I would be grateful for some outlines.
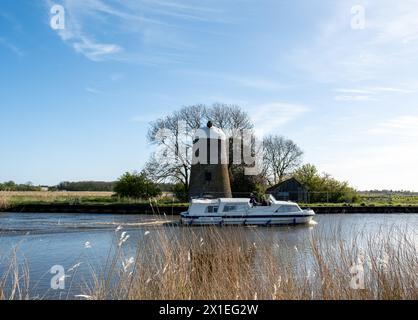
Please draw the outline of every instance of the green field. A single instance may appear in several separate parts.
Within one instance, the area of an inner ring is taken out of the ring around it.
[[[111,192],[2,192],[0,194],[0,209],[4,209],[19,205],[47,204],[78,205],[76,204],[93,205],[120,204],[139,204],[150,203],[150,201],[138,199],[120,198],[116,196]],[[188,205],[186,204],[178,203],[171,197],[166,196],[152,202],[162,206],[171,206]]]
[[[139,199],[134,199],[120,198],[116,196],[111,192],[0,192],[0,209],[5,209],[19,205],[48,204],[65,204],[70,205],[83,204],[87,205],[125,204],[144,204],[150,202]],[[393,195],[367,194],[362,194],[359,201],[355,203],[300,203],[301,206],[391,206],[418,206],[418,195]],[[166,195],[156,200],[151,201],[160,206],[187,206],[187,203],[179,203],[171,195]]]

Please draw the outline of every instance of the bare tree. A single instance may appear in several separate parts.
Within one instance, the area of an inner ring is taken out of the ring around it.
[[[233,138],[240,137],[243,130],[252,130],[254,127],[249,115],[238,106],[236,105],[230,105],[215,103],[210,108],[206,108],[206,119],[211,120],[214,125],[222,129],[228,137]]]
[[[147,137],[149,142],[159,147],[159,152],[153,154],[146,165],[146,171],[154,181],[181,183],[188,191],[190,173],[191,169],[193,136],[196,130],[204,125],[210,120],[216,126],[224,130],[225,134],[231,138],[239,136],[243,130],[253,130],[253,125],[247,113],[238,106],[221,104],[217,103],[209,107],[204,105],[187,106],[164,118],[159,119],[151,123]]]
[[[157,120],[151,123],[148,133],[148,138],[149,142],[157,146],[159,151],[153,153],[150,158],[145,167],[147,173],[155,182],[168,182],[181,183],[188,189],[191,165],[191,157],[192,139],[194,132],[196,126],[200,126],[205,107],[203,106],[193,106],[189,107],[185,107],[169,116]]]
[[[283,136],[269,135],[263,139],[263,155],[264,175],[270,185],[273,185],[282,182],[284,178],[300,165],[302,160],[303,152],[292,140],[284,138]]]

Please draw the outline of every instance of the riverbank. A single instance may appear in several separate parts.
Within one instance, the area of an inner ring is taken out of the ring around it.
[[[152,206],[149,202],[143,200],[133,199],[118,198],[111,192],[0,192],[0,212],[22,212],[45,213],[93,213],[108,214],[112,213],[119,214],[156,214],[177,215],[187,210],[188,203],[181,203],[175,202],[173,198],[164,197],[152,202]],[[302,208],[312,208],[317,214],[339,214],[344,213],[348,214],[377,213],[418,213],[418,198],[406,197],[406,198],[389,201],[368,201],[364,198],[362,202],[353,204],[344,203],[336,204],[326,203],[300,204]]]
[[[178,215],[182,212],[187,210],[187,205],[170,205],[166,204],[162,205],[138,204],[75,204],[71,205],[67,204],[26,204],[22,205],[17,205],[9,207],[0,211],[7,212],[42,213],[74,213],[125,214],[145,214]],[[418,206],[309,206],[318,214],[383,214],[396,214],[405,213],[418,214]],[[305,209],[309,207],[301,206]]]

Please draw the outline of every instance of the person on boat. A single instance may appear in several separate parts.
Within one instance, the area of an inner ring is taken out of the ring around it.
[[[263,195],[261,200],[262,206],[269,206],[271,205],[270,201],[267,200],[265,196],[266,195]]]
[[[259,205],[255,196],[254,193],[251,193],[250,196],[250,204],[252,204],[252,206],[257,206]]]

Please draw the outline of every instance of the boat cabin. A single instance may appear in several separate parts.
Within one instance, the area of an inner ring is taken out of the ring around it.
[[[200,215],[204,214],[209,215],[220,215],[228,213],[242,213],[240,214],[251,212],[260,212],[288,213],[295,213],[302,212],[302,209],[296,203],[284,201],[277,201],[274,197],[270,196],[269,202],[270,206],[253,206],[248,198],[231,198],[209,199],[192,199],[188,212],[190,215]]]

